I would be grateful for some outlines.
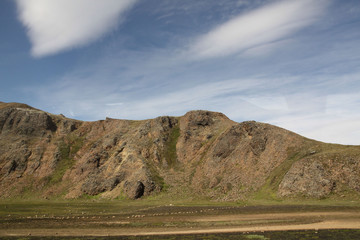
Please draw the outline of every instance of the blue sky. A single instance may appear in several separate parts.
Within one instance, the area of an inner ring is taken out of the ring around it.
[[[0,5],[0,82],[0,102],[23,102],[43,110],[57,114],[61,113],[72,118],[92,121],[108,117],[124,119],[145,119],[165,115],[180,116],[190,110],[203,109],[222,112],[235,121],[253,120],[270,123],[296,132],[307,137],[328,142],[360,145],[360,2],[356,0],[287,0],[283,1],[265,0],[43,0],[1,0]]]

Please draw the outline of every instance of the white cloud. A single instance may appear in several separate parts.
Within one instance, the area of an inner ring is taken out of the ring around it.
[[[358,81],[358,74],[349,75],[332,79],[328,77],[316,79],[319,84],[312,87],[315,89],[297,89],[296,84],[303,84],[303,78],[243,78],[213,82],[196,83],[186,87],[177,86],[165,91],[158,86],[149,89],[147,84],[143,82],[128,83],[122,82],[120,87],[115,83],[98,81],[109,78],[90,74],[83,78],[74,73],[46,86],[37,86],[31,89],[26,89],[26,92],[32,91],[38,97],[41,104],[47,104],[47,107],[35,106],[53,113],[62,113],[69,116],[85,120],[98,120],[107,117],[126,119],[143,119],[152,118],[162,115],[182,115],[191,110],[201,109],[221,112],[225,114],[231,119],[236,121],[253,120],[270,123],[287,129],[307,137],[322,141],[346,144],[359,144],[360,134],[360,114],[358,110],[360,106],[360,97],[355,89],[344,89],[341,94],[337,89],[336,81],[342,82],[347,81],[348,86]],[[330,86],[335,86],[336,91],[331,93],[323,92],[325,82]],[[129,92],[121,88],[127,88],[133,84],[137,86]],[[297,91],[289,92],[289,86]],[[153,73],[149,72],[147,76],[151,78]],[[174,80],[182,79],[181,75]],[[134,73],[128,73],[129,77]]]
[[[226,56],[244,51],[250,48],[258,47],[264,45],[280,40],[287,37],[291,34],[300,29],[313,23],[324,10],[329,1],[321,0],[316,1],[308,0],[288,0],[275,3],[236,17],[210,31],[206,34],[198,38],[190,49],[190,52],[197,58],[209,58]]]
[[[302,104],[302,109],[297,109],[290,106],[289,110],[278,116],[274,115],[268,119],[268,122],[273,124],[295,132],[304,136],[321,141],[325,142],[360,145],[360,114],[357,110],[360,106],[360,96],[356,93],[349,93],[345,94],[330,94],[325,96],[311,96],[309,95],[301,101],[299,100],[296,104]],[[316,108],[323,106],[322,110]],[[325,103],[321,100],[319,104],[319,99],[323,99]],[[318,105],[318,107],[314,107],[314,105]]]
[[[283,96],[263,96],[259,95],[261,96],[252,96],[245,98],[247,102],[248,102],[265,109],[267,110],[278,111],[283,111],[288,110],[288,106],[286,102],[286,98]]]
[[[98,39],[108,32],[113,29],[119,24],[120,18],[124,12],[134,5],[137,0],[16,0],[18,8],[19,18],[23,24],[27,27],[28,33],[32,46],[31,52],[34,57],[40,57],[57,53],[69,49],[85,45]]]
[[[120,103],[110,103],[104,104],[107,106],[120,106],[124,104],[125,103],[118,102]]]
[[[283,48],[292,43],[293,41],[287,39],[285,40],[281,40],[274,42],[269,43],[265,43],[261,45],[249,48],[245,50],[242,54],[243,56],[247,57],[251,57],[266,56],[271,54],[274,50],[279,48],[281,47]]]
[[[329,112],[326,114],[306,113],[298,114],[285,114],[275,119],[270,120],[266,122],[279,126],[292,131],[306,137],[320,141],[331,143],[347,144],[352,145],[360,145],[360,129],[360,114],[354,114],[346,116],[339,115],[334,112]]]

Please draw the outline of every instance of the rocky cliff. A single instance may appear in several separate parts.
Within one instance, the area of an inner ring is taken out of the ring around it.
[[[109,119],[93,122],[84,122],[66,118],[62,115],[55,115],[38,110],[24,104],[10,103],[0,103],[0,198],[32,197],[51,198],[76,198],[86,196],[100,196],[110,198],[124,197],[134,199],[162,193],[183,196],[200,196],[218,200],[232,200],[245,199],[251,196],[265,194],[278,198],[298,197],[323,198],[331,196],[350,197],[357,196],[360,191],[360,147],[327,144],[308,139],[283,129],[267,124],[252,121],[239,123],[231,121],[224,114],[206,111],[191,111],[181,117],[159,117],[154,119],[139,121]]]

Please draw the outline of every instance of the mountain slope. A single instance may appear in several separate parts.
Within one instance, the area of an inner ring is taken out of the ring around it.
[[[345,196],[353,196],[359,194],[360,172],[360,146],[344,146],[313,141],[291,132],[271,125],[252,121],[240,123],[233,122],[221,113],[205,111],[191,111],[181,117],[159,117],[154,119],[139,121],[109,119],[93,122],[85,122],[69,119],[61,115],[55,115],[38,110],[24,104],[10,103],[0,103],[0,198],[29,197],[38,197],[49,198],[53,197],[72,198],[99,195],[110,198],[123,197],[134,199],[164,192],[176,196],[209,197],[216,200],[232,200],[245,199],[251,196],[296,197],[324,198],[332,195]]]

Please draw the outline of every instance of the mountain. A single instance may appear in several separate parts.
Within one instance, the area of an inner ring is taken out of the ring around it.
[[[167,194],[176,197],[206,197],[216,200],[224,201],[246,199],[250,197],[297,198],[358,197],[360,190],[360,147],[324,143],[315,141],[278,127],[253,121],[238,123],[231,120],[221,113],[205,111],[191,111],[180,117],[159,117],[154,119],[138,121],[111,119],[89,122],[80,121],[49,113],[36,109],[24,104],[0,102],[0,198],[75,198],[93,196],[136,199],[152,195]]]

